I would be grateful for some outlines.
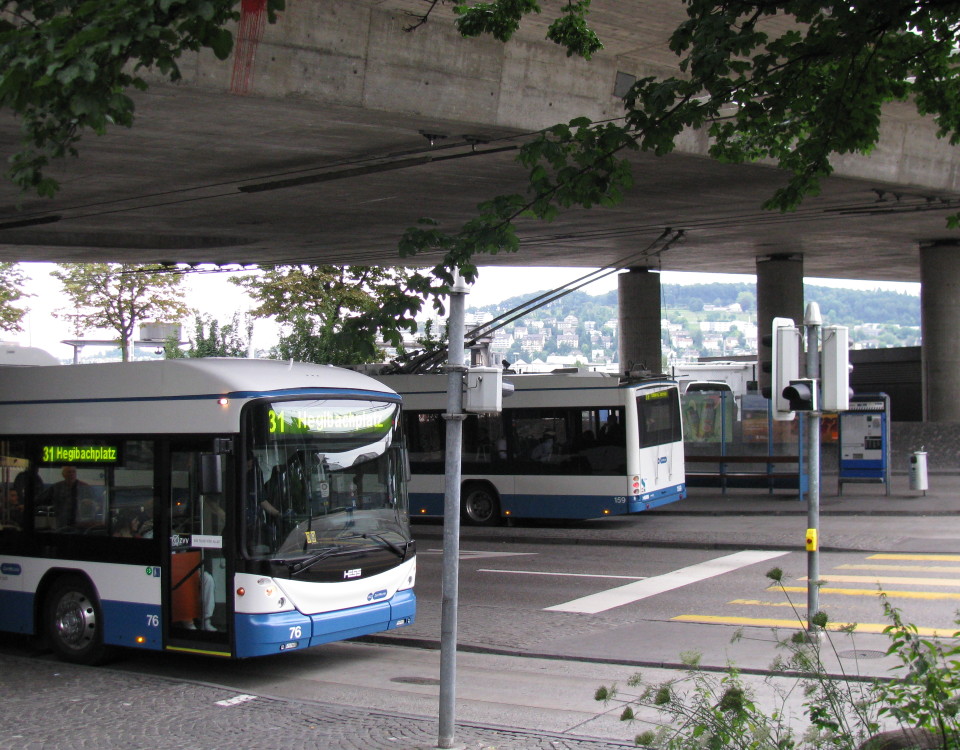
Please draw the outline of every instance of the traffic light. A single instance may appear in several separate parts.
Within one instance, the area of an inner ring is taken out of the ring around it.
[[[800,332],[791,318],[773,318],[770,336],[763,336],[763,344],[771,349],[771,359],[761,363],[761,371],[769,374],[769,386],[761,389],[763,396],[771,400],[774,420],[786,421],[794,419],[793,410],[784,395],[784,390],[795,380],[799,379]]]
[[[852,367],[849,363],[849,336],[847,327],[840,326],[822,327],[821,367],[822,389],[822,410],[827,411],[848,411],[850,393],[849,378]]]
[[[816,379],[798,379],[790,381],[789,385],[782,392],[783,397],[788,401],[791,411],[818,411],[818,399],[817,395],[818,385]]]

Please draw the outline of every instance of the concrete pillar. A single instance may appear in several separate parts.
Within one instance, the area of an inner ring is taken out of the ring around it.
[[[953,242],[939,242],[921,246],[920,253],[923,419],[930,422],[960,422],[960,343],[960,244]]]
[[[760,362],[769,361],[771,357],[770,347],[763,344],[763,337],[771,332],[772,321],[776,317],[792,318],[797,325],[802,323],[804,311],[803,286],[803,259],[801,255],[779,254],[760,257],[756,260],[758,346]],[[770,373],[758,372],[759,387],[762,389],[770,386]]]
[[[619,312],[618,334],[619,338],[619,359],[621,373],[633,369],[645,369],[657,374],[662,373],[661,294],[660,274],[647,268],[632,268],[618,276]]]

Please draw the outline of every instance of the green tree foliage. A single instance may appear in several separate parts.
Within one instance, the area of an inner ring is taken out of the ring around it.
[[[175,82],[181,77],[177,61],[184,52],[210,48],[219,59],[226,59],[233,46],[232,34],[223,27],[237,19],[240,0],[3,0],[0,4],[0,107],[11,109],[22,121],[22,149],[13,157],[10,177],[20,188],[48,196],[55,194],[59,184],[43,172],[50,160],[76,154],[76,145],[85,130],[102,135],[110,124],[132,125],[135,107],[127,92],[147,87],[139,71],[150,67]],[[271,22],[284,6],[284,0],[267,0],[267,7]]]
[[[22,321],[29,309],[17,307],[15,303],[33,295],[26,293],[24,289],[26,278],[21,268],[17,263],[0,263],[0,330],[14,332],[22,331]]]
[[[153,264],[92,263],[88,264],[62,264],[50,274],[63,283],[64,291],[74,308],[56,312],[57,317],[75,317],[78,329],[91,328],[106,328],[117,332],[124,362],[129,360],[130,344],[138,324],[151,319],[170,321],[180,320],[188,312],[183,302],[182,275],[170,273]]]
[[[165,341],[164,352],[166,359],[179,358],[227,357],[242,358],[247,356],[252,335],[253,325],[246,315],[242,321],[240,313],[234,313],[230,323],[222,324],[212,316],[195,313],[194,320],[194,334],[190,338],[189,349],[183,350],[177,340]]]
[[[758,2],[685,0],[687,18],[670,35],[669,48],[678,58],[679,76],[640,78],[626,96],[624,121],[593,123],[583,117],[548,129],[522,148],[519,160],[529,171],[528,194],[502,195],[480,204],[477,216],[449,233],[428,219],[407,231],[400,245],[403,255],[429,250],[443,253],[446,268],[460,267],[470,277],[475,253],[515,252],[519,247],[514,221],[524,215],[550,221],[561,208],[616,204],[631,184],[631,167],[622,154],[635,149],[663,156],[674,149],[678,136],[688,128],[705,128],[711,138],[710,155],[733,164],[769,158],[785,170],[786,182],[765,204],[770,209],[789,210],[820,190],[820,180],[832,172],[831,155],[870,152],[878,140],[881,110],[889,101],[907,102],[936,121],[940,136],[960,144],[960,103],[956,57],[960,12],[956,3],[897,0],[791,0]],[[459,28],[508,40],[527,13],[539,12],[538,2],[499,0],[460,7]],[[559,40],[571,53],[581,54],[586,26]],[[579,3],[580,17],[586,21],[587,4]],[[786,15],[796,23],[780,23]]]
[[[288,330],[278,343],[275,354],[279,358],[330,364],[354,364],[378,361],[382,355],[377,343],[380,338],[398,348],[402,346],[402,331],[416,332],[417,326],[414,316],[421,310],[425,300],[431,297],[438,306],[440,292],[424,274],[412,270],[375,267],[314,265],[303,264],[263,267],[263,275],[231,278],[232,282],[246,289],[257,305],[250,313],[256,317],[270,317],[287,326]]]

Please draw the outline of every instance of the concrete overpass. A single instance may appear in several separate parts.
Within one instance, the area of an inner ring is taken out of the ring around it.
[[[584,114],[596,120],[620,116],[619,85],[633,77],[674,72],[676,65],[665,40],[684,14],[681,3],[658,0],[595,0],[591,18],[607,47],[590,62],[575,60],[541,37],[549,18],[531,19],[517,39],[506,45],[487,39],[463,40],[452,27],[450,7],[441,7],[416,31],[405,31],[426,4],[415,0],[298,0],[273,27],[247,13],[234,58],[224,64],[205,54],[184,61],[182,85],[158,84],[138,97],[135,127],[84,140],[80,158],[56,167],[64,189],[54,200],[18,197],[10,186],[0,186],[0,256],[2,260],[255,263],[276,262],[398,264],[397,238],[423,215],[455,228],[478,202],[500,192],[522,190],[525,173],[514,163],[515,148],[537,129]],[[886,112],[882,140],[870,158],[842,158],[821,194],[790,214],[767,213],[758,206],[784,180],[770,165],[725,166],[707,159],[704,133],[685,133],[675,154],[661,158],[634,154],[636,186],[619,208],[567,212],[551,224],[523,224],[521,254],[478,259],[489,264],[598,266],[621,265],[637,270],[621,278],[624,356],[637,362],[659,361],[659,281],[649,270],[757,273],[761,324],[778,314],[802,318],[802,276],[922,281],[928,419],[960,422],[960,400],[953,398],[960,376],[957,241],[944,220],[960,208],[960,151],[935,137],[935,125],[896,105]],[[16,139],[16,124],[6,113],[0,119],[4,156]]]

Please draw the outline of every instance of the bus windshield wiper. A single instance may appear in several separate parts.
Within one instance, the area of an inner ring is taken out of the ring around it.
[[[298,575],[316,564],[330,557],[352,551],[352,548],[345,548],[338,546],[333,546],[324,549],[316,554],[294,562],[287,560],[278,560],[279,563],[287,565],[291,576]]]
[[[413,544],[413,540],[405,540],[402,545],[392,541],[380,534],[369,532],[352,534],[348,538],[357,538],[370,539],[375,541],[394,552],[402,561],[405,560],[409,547]]]

